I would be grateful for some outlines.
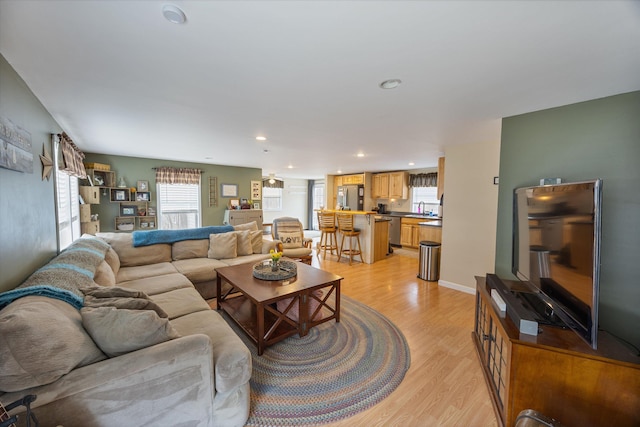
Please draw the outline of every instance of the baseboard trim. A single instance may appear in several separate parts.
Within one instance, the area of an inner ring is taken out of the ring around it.
[[[443,280],[439,280],[437,285],[448,288],[469,294],[475,295],[476,291],[475,288],[470,288],[470,287],[451,282],[448,282]]]

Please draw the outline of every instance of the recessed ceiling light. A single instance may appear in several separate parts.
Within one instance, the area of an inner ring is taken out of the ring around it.
[[[360,158],[365,156],[364,153],[360,152],[358,154],[357,152],[357,157],[361,157]]]
[[[401,84],[401,80],[399,79],[390,79],[384,81],[379,84],[379,87],[383,89],[393,89],[397,87]]]
[[[337,174],[342,174],[342,170],[337,170]]]
[[[267,138],[263,136],[258,136],[257,135],[256,140],[260,141],[264,141],[268,139]]]
[[[293,169],[293,164],[292,166],[291,164],[286,167],[289,169]]]
[[[182,24],[186,22],[186,16],[184,12],[178,7],[174,5],[168,4],[162,7],[162,12],[164,17],[170,22],[176,24]]]
[[[409,166],[413,166],[416,164],[413,162],[409,162],[408,164]]]

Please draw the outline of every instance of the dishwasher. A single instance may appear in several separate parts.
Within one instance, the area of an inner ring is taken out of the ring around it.
[[[389,231],[390,245],[397,246],[401,246],[401,217],[397,216],[387,216],[390,220],[390,227]]]

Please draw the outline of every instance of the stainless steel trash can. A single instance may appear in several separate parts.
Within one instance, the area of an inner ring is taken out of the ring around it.
[[[423,280],[432,281],[437,281],[439,278],[439,273],[440,255],[441,243],[430,241],[421,241],[419,249],[419,272],[417,277]]]

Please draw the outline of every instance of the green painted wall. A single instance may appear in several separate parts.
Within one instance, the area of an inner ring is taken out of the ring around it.
[[[135,187],[138,180],[144,180],[149,182],[152,200],[149,206],[157,206],[155,186],[155,172],[152,168],[162,166],[166,166],[182,168],[197,168],[203,170],[201,181],[202,226],[221,225],[223,220],[224,212],[231,198],[220,198],[220,184],[238,184],[238,198],[244,198],[251,199],[250,186],[252,180],[261,182],[262,176],[262,169],[182,162],[119,156],[90,153],[86,153],[85,162],[95,162],[111,165],[111,171],[115,171],[117,181],[122,175],[128,187]],[[98,213],[101,224],[101,231],[115,231],[115,226],[114,218],[119,215],[119,203],[113,203],[109,201],[109,197],[102,195],[100,205],[92,206],[92,213]],[[218,205],[213,207],[209,207],[209,177],[217,177]]]
[[[60,128],[50,115],[7,61],[0,54],[0,116],[10,121],[31,133],[33,160],[33,173],[23,173],[7,169],[0,168],[0,292],[14,288],[35,270],[50,260],[57,252],[57,244],[53,176],[49,181],[41,179],[42,169],[39,157],[45,144],[50,147],[50,134],[61,132]]]
[[[511,277],[512,225],[512,192],[514,188],[538,184],[541,177],[561,177],[564,182],[603,178],[602,235],[600,291],[600,327],[640,347],[640,191],[640,91],[638,91],[503,119],[500,161],[500,179],[495,273],[505,278]]]

